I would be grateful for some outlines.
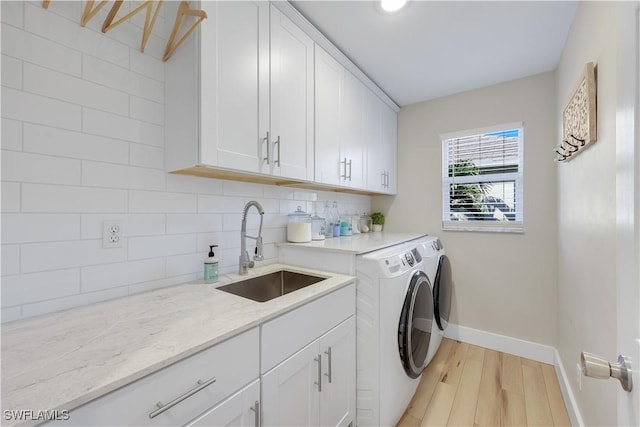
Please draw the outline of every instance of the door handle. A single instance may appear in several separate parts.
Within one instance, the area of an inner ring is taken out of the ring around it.
[[[327,350],[323,353],[327,354],[328,358],[328,373],[324,373],[326,374],[324,375],[328,377],[328,383],[332,383],[332,353],[330,345]]]
[[[351,181],[352,177],[352,158],[351,160],[350,158],[348,163],[349,169],[348,180]],[[346,164],[345,166],[345,176],[346,174]],[[346,157],[345,160],[346,162]]]
[[[347,159],[345,156],[344,161],[340,161],[340,165],[345,164],[344,165],[344,174],[341,173],[341,171],[342,167],[340,166],[340,178],[344,179],[346,182],[347,176],[346,172],[347,168]]]
[[[628,392],[632,391],[632,379],[631,362],[629,358],[619,354],[617,362],[609,362],[605,359],[593,354],[586,352],[581,352],[581,359],[582,372],[585,376],[598,379],[603,379],[614,378],[619,380],[623,389]]]
[[[274,165],[280,167],[281,165],[281,161],[280,163],[281,157],[280,152],[281,154],[281,148],[280,150],[281,145],[280,136],[278,135],[276,140],[274,143],[274,149],[276,144],[277,144],[277,160],[274,159]]]
[[[160,402],[156,403],[157,409],[149,413],[149,418],[152,419],[166,411],[170,409],[174,406],[188,398],[197,393],[208,386],[216,382],[216,378],[214,377],[206,381],[198,380],[197,382],[197,386],[166,404]]]
[[[318,382],[314,381],[314,382],[318,387],[318,391],[321,392],[322,390],[322,355],[318,354],[317,358],[314,358],[314,361],[318,362],[317,381]]]
[[[260,403],[259,401],[255,401],[254,406],[250,408],[255,414],[255,427],[260,427]]]
[[[266,157],[262,157],[264,158],[262,159],[264,163],[269,164],[270,162],[269,150],[270,144],[270,135],[268,131],[266,133],[266,137],[261,139],[261,147],[266,141]]]

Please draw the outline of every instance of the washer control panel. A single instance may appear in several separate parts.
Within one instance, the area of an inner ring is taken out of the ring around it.
[[[416,264],[422,261],[422,257],[418,251],[415,248],[410,251],[392,256],[384,259],[383,262],[388,271],[393,274],[413,268]]]

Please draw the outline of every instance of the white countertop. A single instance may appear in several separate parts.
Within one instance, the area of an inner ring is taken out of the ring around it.
[[[225,275],[215,284],[194,283],[184,284],[34,318],[2,325],[2,409],[49,410],[70,410],[206,348],[216,344],[290,310],[353,282],[355,277],[277,264],[251,269],[248,276]],[[283,269],[318,275],[328,279],[270,301],[260,303],[214,289],[228,283]]]
[[[331,238],[319,241],[314,241],[307,243],[292,243],[286,242],[277,244],[280,246],[292,246],[306,248],[319,248],[331,251],[335,251],[356,254],[361,254],[381,249],[415,239],[426,236],[424,233],[398,232],[371,232],[367,233],[356,234],[352,236],[344,236]]]

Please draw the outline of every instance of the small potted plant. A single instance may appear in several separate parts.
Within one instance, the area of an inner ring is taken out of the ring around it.
[[[382,227],[385,221],[385,219],[384,215],[380,212],[376,212],[371,214],[372,224],[372,231],[374,232],[378,232],[382,231]]]

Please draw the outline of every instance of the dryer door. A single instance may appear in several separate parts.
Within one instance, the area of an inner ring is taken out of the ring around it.
[[[427,363],[427,354],[431,337],[434,314],[433,310],[434,304],[429,279],[423,271],[417,271],[412,277],[405,299],[400,319],[398,333],[398,342],[401,361],[408,376],[415,379],[421,374]]]
[[[436,273],[434,286],[435,318],[439,329],[444,331],[447,326],[449,318],[452,295],[452,277],[450,261],[446,255],[442,255],[439,259]]]

